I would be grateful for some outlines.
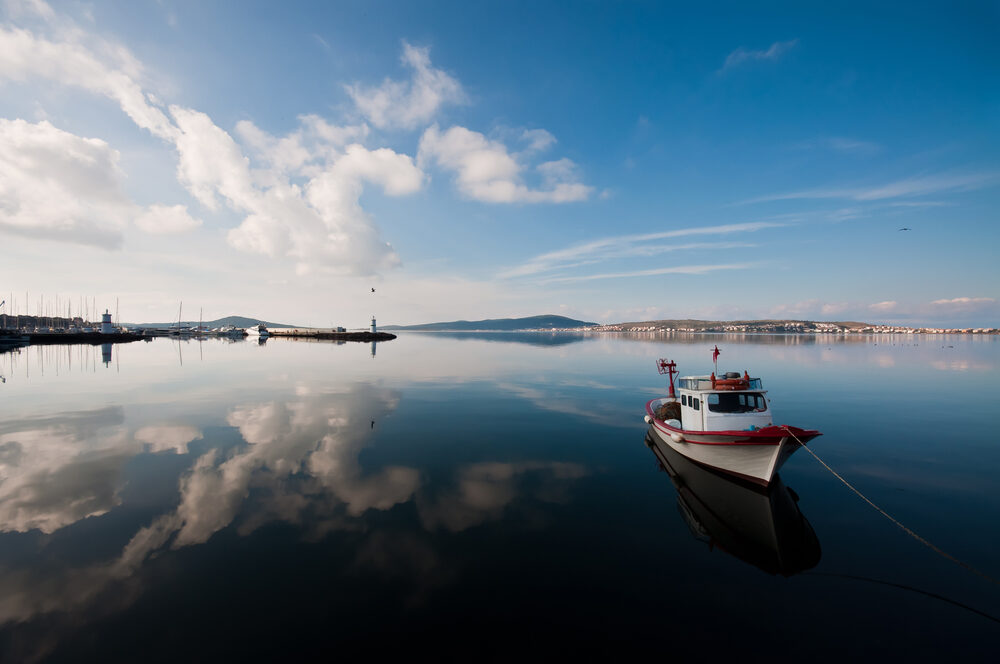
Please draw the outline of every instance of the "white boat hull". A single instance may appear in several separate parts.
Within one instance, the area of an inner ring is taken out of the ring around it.
[[[733,474],[763,485],[768,485],[781,466],[799,444],[783,436],[777,444],[710,444],[685,441],[682,436],[675,436],[654,421],[650,426],[658,439],[680,454],[701,464]]]

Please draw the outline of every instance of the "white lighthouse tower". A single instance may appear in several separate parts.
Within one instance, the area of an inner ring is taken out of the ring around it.
[[[372,316],[370,330],[371,334],[376,334],[377,332],[376,324],[376,320],[375,316]]]
[[[108,310],[102,315],[101,334],[110,334],[114,333],[114,329],[112,325],[111,315]]]

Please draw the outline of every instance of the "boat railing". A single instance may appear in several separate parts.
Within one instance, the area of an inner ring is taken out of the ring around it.
[[[678,387],[682,389],[701,391],[714,389],[710,377],[687,377],[678,379]],[[762,390],[762,382],[760,378],[750,378],[747,389],[752,390]]]

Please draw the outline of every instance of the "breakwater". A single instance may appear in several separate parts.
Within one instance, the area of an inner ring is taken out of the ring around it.
[[[379,332],[373,333],[369,331],[349,332],[340,332],[332,330],[305,328],[280,328],[268,331],[271,337],[299,338],[365,342],[378,341],[387,341],[397,338],[394,334]]]
[[[127,332],[104,333],[96,332],[49,332],[47,333],[32,333],[26,334],[31,345],[74,344],[87,344],[124,343],[141,340],[145,338],[143,334]]]

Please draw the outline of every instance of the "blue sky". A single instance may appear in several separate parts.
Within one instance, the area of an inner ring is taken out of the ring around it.
[[[1000,49],[996,42],[1000,13],[995,3],[806,6],[802,3],[697,7],[659,3],[387,3],[17,2],[0,3],[0,247],[0,298],[65,303],[95,296],[104,307],[119,299],[124,320],[168,320],[182,299],[189,316],[203,308],[206,319],[236,313],[312,325],[360,325],[373,313],[386,323],[558,313],[601,322],[687,317],[721,319],[783,317],[941,325],[1000,326],[997,207],[1000,196]]]

